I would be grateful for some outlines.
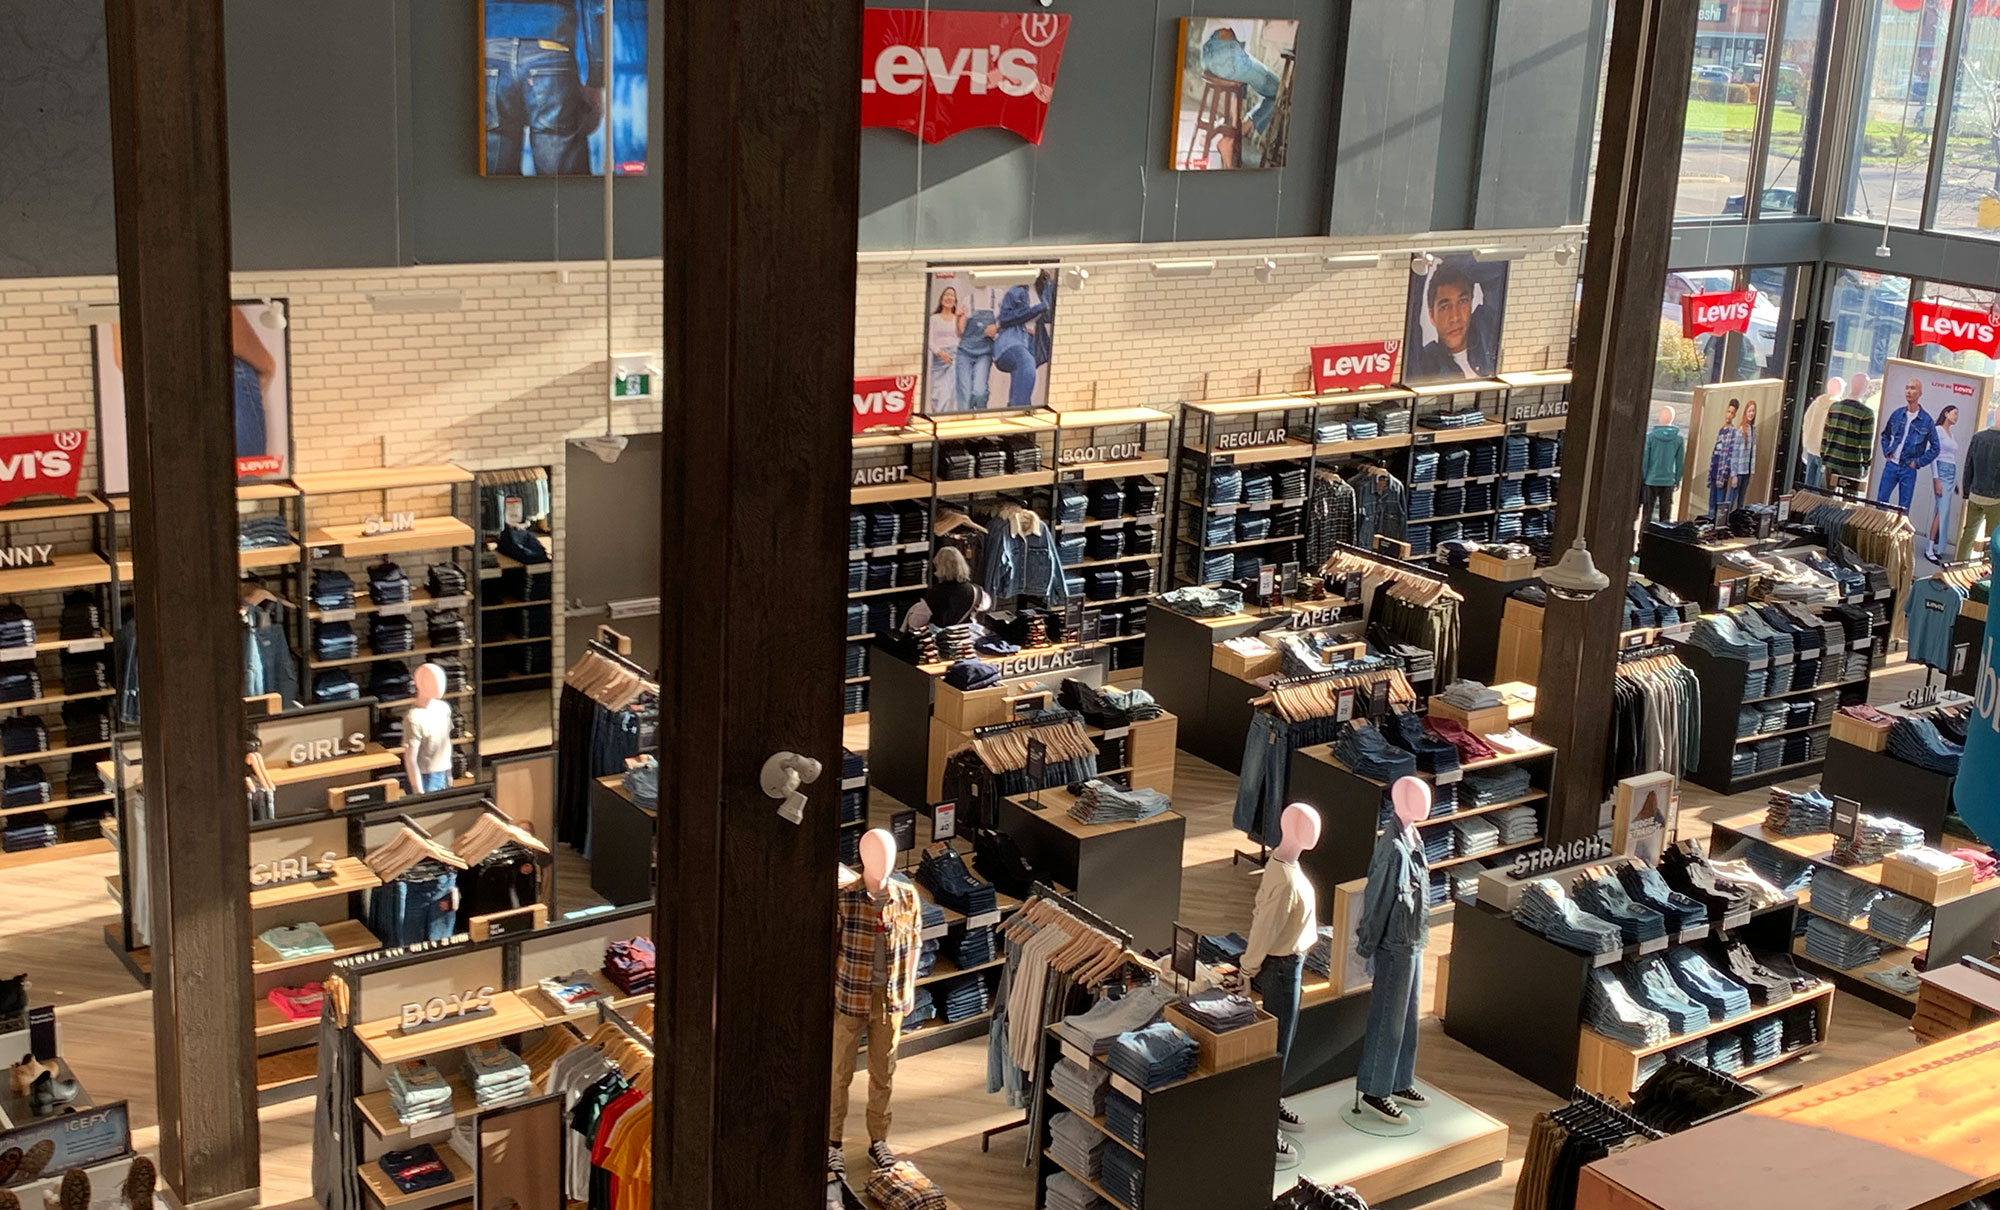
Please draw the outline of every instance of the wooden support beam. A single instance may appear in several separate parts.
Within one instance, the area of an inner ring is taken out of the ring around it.
[[[657,908],[659,1063],[655,1070],[654,1205],[689,1210],[806,1206],[821,1201],[832,1040],[832,981],[843,617],[859,175],[860,0],[742,0],[666,6],[661,77],[671,82],[660,156],[664,180],[665,453],[663,471],[661,778]],[[757,781],[764,759],[784,749],[824,762],[802,826],[784,821]]]
[[[1597,833],[1623,597],[1634,538],[1664,282],[1674,221],[1674,181],[1680,156],[1697,12],[1689,0],[1616,0],[1596,187],[1586,248],[1572,402],[1565,431],[1564,484],[1555,528],[1560,553],[1581,533],[1612,586],[1586,605],[1550,597],[1544,634],[1563,638],[1543,645],[1536,734],[1562,750],[1559,784],[1553,790],[1547,839],[1553,844]]]

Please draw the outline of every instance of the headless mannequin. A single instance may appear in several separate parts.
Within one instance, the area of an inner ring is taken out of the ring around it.
[[[1826,380],[1823,391],[1807,405],[1801,422],[1799,443],[1804,465],[1804,484],[1815,488],[1823,486],[1824,472],[1820,454],[1828,414],[1834,401],[1844,397],[1848,385],[1842,377],[1834,376]]]
[[[403,763],[408,786],[414,795],[448,789],[452,768],[452,720],[450,704],[443,697],[447,684],[446,672],[438,664],[426,662],[413,675],[415,702],[403,717],[404,752]]]
[[[1257,896],[1249,942],[1243,958],[1243,973],[1254,978],[1266,1010],[1276,1018],[1281,1072],[1294,1042],[1300,1005],[1304,955],[1318,940],[1316,894],[1298,866],[1300,854],[1316,847],[1322,833],[1322,820],[1315,808],[1299,802],[1286,805],[1281,817],[1281,841],[1270,852]],[[1281,1131],[1302,1133],[1303,1122],[1281,1099],[1278,1124]],[[1277,1159],[1283,1168],[1299,1163],[1299,1154],[1280,1134]]]
[[[1428,1101],[1415,1087],[1414,1073],[1423,944],[1428,925],[1428,869],[1416,825],[1429,816],[1432,805],[1431,785],[1413,776],[1396,781],[1390,792],[1399,831],[1380,838],[1371,862],[1360,927],[1357,931],[1357,953],[1370,962],[1374,980],[1359,1072],[1354,1120],[1397,1128],[1413,1127],[1413,1120],[1403,1107],[1421,1107]]]
[[[1685,456],[1685,440],[1675,424],[1673,408],[1662,406],[1654,412],[1655,425],[1648,435],[1643,468],[1641,523],[1672,521],[1672,498],[1681,477]]]
[[[921,949],[921,911],[914,888],[906,882],[891,882],[898,848],[890,831],[873,828],[860,838],[861,877],[840,892],[840,926],[836,946],[837,987],[828,1160],[829,1172],[845,1175],[842,1147],[848,1099],[864,1029],[867,1034],[869,1089],[867,1113],[871,1162],[879,1168],[896,1162],[886,1138],[891,1123],[890,1102],[903,1020],[912,1008],[899,998],[913,995],[916,966]],[[866,1016],[854,1013],[861,1004],[841,1000],[860,1000],[865,982]],[[866,977],[860,971],[860,953],[869,953]],[[898,951],[906,956],[906,970],[895,970]]]

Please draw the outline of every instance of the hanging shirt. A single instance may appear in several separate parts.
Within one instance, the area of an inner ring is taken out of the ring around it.
[[[1955,586],[1939,578],[1928,578],[1913,585],[1907,599],[1909,655],[1911,659],[1949,674],[1952,655],[1952,635],[1964,598],[1963,592]]]

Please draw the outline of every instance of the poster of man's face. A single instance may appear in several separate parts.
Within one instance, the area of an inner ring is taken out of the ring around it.
[[[1180,19],[1181,54],[1174,99],[1176,110],[1171,166],[1177,170],[1223,170],[1285,167],[1299,21],[1287,19],[1189,17]]]
[[[1870,499],[1905,510],[1915,531],[1915,574],[1928,575],[1956,557],[1965,514],[1959,489],[1964,452],[1986,408],[1992,380],[1911,360],[1889,359],[1884,373],[1870,484]]]
[[[1490,379],[1498,372],[1509,274],[1508,262],[1481,262],[1469,254],[1451,254],[1435,259],[1423,273],[1411,273],[1407,311],[1405,383],[1416,385],[1457,380]]]
[[[285,299],[236,301],[231,314],[231,387],[229,399],[215,402],[232,409],[235,422],[238,481],[243,482],[286,478],[291,474],[290,447],[289,347],[284,319],[289,306]],[[122,328],[118,323],[103,323],[92,326],[103,491],[116,495],[130,491]]]
[[[606,127],[613,138],[613,172],[621,176],[645,173],[648,137],[648,0],[480,0],[480,37],[483,56],[481,174],[489,177],[604,175]],[[612,17],[608,47],[605,25],[607,3]]]
[[[981,283],[972,270],[932,273],[928,286],[924,333],[924,383],[921,413],[939,415],[1047,407],[1056,318],[1057,274],[1053,267],[1040,269],[1032,281],[1015,284]]]

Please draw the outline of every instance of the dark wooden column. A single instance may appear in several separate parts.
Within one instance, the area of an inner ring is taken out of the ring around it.
[[[232,390],[223,8],[221,0],[106,0],[106,15],[119,281],[133,501],[134,607],[139,637],[143,747],[151,890],[153,995],[162,1178],[187,1206],[248,1203],[259,1181],[247,884],[248,812],[243,787],[242,651],[236,604],[237,565]]]
[[[814,1206],[822,1197],[832,1018],[832,954],[843,665],[841,657],[858,209],[860,0],[738,0],[666,6],[661,79],[668,81],[660,164],[664,179],[664,402],[661,758],[665,765],[659,847],[655,1204],[691,1210]],[[786,749],[824,762],[802,826],[785,822],[757,782],[765,758]]]
[[[1545,623],[1536,732],[1563,752],[1548,825],[1551,843],[1596,833],[1600,811],[1621,605],[1631,555],[1663,291],[1674,217],[1675,194],[1697,10],[1688,0],[1615,0],[1597,182],[1587,239],[1571,410],[1565,430],[1564,483],[1557,516],[1558,554],[1581,532],[1611,587],[1586,605],[1550,599]],[[1585,488],[1585,462],[1593,463]]]

